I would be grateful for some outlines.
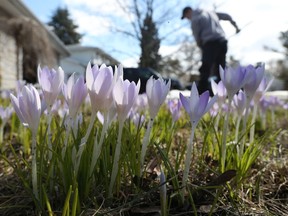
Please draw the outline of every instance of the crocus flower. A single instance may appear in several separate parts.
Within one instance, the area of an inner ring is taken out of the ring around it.
[[[37,167],[37,163],[36,159],[37,157],[36,144],[36,140],[37,132],[40,120],[41,112],[41,103],[39,94],[35,87],[29,85],[23,87],[21,91],[17,93],[17,98],[12,94],[10,94],[11,102],[13,106],[15,111],[23,125],[29,127],[32,132],[32,153],[31,151],[32,159],[32,180],[33,192],[37,200],[39,196],[38,192]]]
[[[140,113],[143,112],[145,112],[147,109],[148,105],[148,101],[146,93],[142,93],[144,94],[139,94],[136,99],[134,104],[133,107],[134,110]]]
[[[69,108],[69,116],[73,119],[75,118],[80,107],[87,95],[87,88],[85,82],[84,84],[84,79],[81,75],[76,81],[75,78],[75,73],[73,73],[68,80],[67,82],[68,83],[63,85],[63,92],[64,96]]]
[[[241,89],[238,94],[234,95],[233,100],[233,105],[235,106],[238,116],[242,116],[244,113],[246,106],[246,96],[245,94]]]
[[[115,150],[112,170],[111,174],[111,178],[109,187],[108,196],[111,197],[113,188],[115,182],[119,167],[119,162],[121,150],[121,141],[122,133],[124,122],[134,103],[136,98],[139,93],[140,88],[140,84],[139,80],[136,86],[135,82],[131,82],[127,80],[123,81],[121,77],[116,83],[113,89],[113,96],[115,103],[119,122],[118,135],[117,142]]]
[[[10,96],[13,107],[23,125],[29,127],[34,134],[36,134],[40,120],[41,110],[41,103],[39,94],[35,87],[31,85],[30,85],[22,87],[24,88],[22,90],[19,94],[18,92],[17,99],[11,92]]]
[[[219,107],[220,107],[225,103],[227,95],[227,91],[221,79],[218,83],[218,85],[212,78],[211,83],[211,85],[212,91],[214,95],[218,95],[218,99]]]
[[[246,68],[247,73],[250,73],[250,79],[247,80],[244,85],[243,88],[247,97],[249,103],[251,101],[254,95],[262,80],[264,76],[264,74],[265,66],[263,62],[260,66],[256,67],[252,66],[253,65],[248,65]]]
[[[254,100],[254,103],[258,103],[262,98],[267,90],[268,90],[272,83],[274,79],[272,79],[268,82],[267,78],[265,76],[261,81],[258,87],[255,92],[253,100]]]
[[[42,70],[40,66],[38,66],[38,81],[40,85],[43,92],[44,98],[45,101],[48,107],[51,108],[62,88],[62,86],[64,82],[64,72],[60,66],[57,71],[53,69],[50,70],[48,67],[44,67]]]
[[[118,79],[115,86],[113,90],[113,97],[115,101],[116,108],[119,121],[123,121],[127,118],[128,114],[132,107],[136,99],[139,92],[140,86],[140,82],[137,83],[137,85],[133,82],[131,82],[127,80],[123,81],[123,79]]]
[[[198,123],[201,118],[213,105],[216,101],[218,97],[217,95],[213,96],[214,97],[209,100],[209,91],[206,91],[199,96],[198,90],[196,86],[195,82],[193,82],[189,98],[185,97],[181,92],[180,95],[180,99],[183,106],[190,118],[191,123],[196,124]]]
[[[143,124],[145,120],[145,119],[144,115],[140,114],[138,113],[140,112],[136,112],[132,109],[129,114],[129,117],[132,121],[136,127],[137,128]]]
[[[158,79],[154,79],[152,75],[147,82],[146,87],[146,92],[148,101],[150,116],[151,118],[155,118],[161,106],[165,100],[170,89],[171,84],[171,80],[170,80],[166,83],[161,77]]]
[[[11,91],[9,90],[2,90],[1,93],[1,98],[5,99],[9,99],[10,97],[10,95]]]
[[[201,118],[213,105],[216,101],[218,96],[216,95],[212,97],[209,102],[209,92],[208,90],[204,92],[199,96],[198,90],[196,86],[195,82],[193,82],[190,94],[190,98],[185,97],[181,92],[180,95],[180,99],[183,106],[186,111],[190,117],[190,122],[191,120],[192,126],[191,133],[189,143],[187,147],[186,154],[185,165],[184,169],[182,182],[183,188],[182,198],[184,198],[185,187],[186,187],[189,169],[190,168],[192,151],[194,135],[196,127],[198,123]]]
[[[51,108],[51,114],[57,115],[59,110],[60,108],[61,110],[62,103],[60,99],[57,99],[54,103]],[[47,108],[45,111],[44,109],[44,113],[47,115],[48,113]],[[41,105],[43,106],[43,104]],[[42,109],[43,112],[43,108]]]
[[[181,114],[181,109],[182,105],[180,100],[178,98],[176,102],[176,100],[169,100],[167,104],[170,111],[172,115],[172,119],[174,123],[175,122],[180,118]]]
[[[0,126],[0,151],[1,151],[3,139],[4,131],[4,127],[14,111],[12,107],[10,106],[5,108],[1,107],[0,108],[0,115],[2,122],[2,124]]]
[[[4,107],[0,107],[0,117],[2,120],[2,125],[3,125],[9,120],[11,116],[14,111],[12,107],[8,106],[10,107],[2,108]]]
[[[112,90],[115,84],[117,79],[123,74],[123,69],[121,65],[117,68],[116,66],[115,68],[114,77],[112,67],[108,67],[104,64],[100,66],[100,68],[99,69],[98,65],[94,65],[92,68],[90,63],[89,62],[86,71],[86,79],[88,91],[90,98],[92,108],[92,112],[102,111],[107,110],[111,107],[113,101]]]
[[[259,101],[259,103],[261,112],[265,113],[271,104],[269,100],[270,99],[268,99],[264,97]]]
[[[161,106],[165,100],[170,89],[171,84],[171,80],[170,80],[166,83],[161,77],[158,79],[154,79],[152,75],[148,80],[146,84],[146,92],[149,108],[150,117],[146,131],[143,140],[141,152],[140,163],[141,169],[140,167],[140,171],[141,173],[144,166],[144,161],[147,149],[149,143],[150,135],[153,125],[154,119],[156,116]]]
[[[224,70],[220,65],[220,76],[223,83],[227,91],[228,98],[231,100],[232,100],[233,96],[240,90],[247,81],[248,80],[250,79],[251,73],[247,73],[247,70],[243,67],[239,66],[236,68],[226,67]]]

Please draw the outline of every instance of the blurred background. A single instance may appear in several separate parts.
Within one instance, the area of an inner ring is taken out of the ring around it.
[[[267,76],[276,78],[270,90],[288,90],[288,18],[286,11],[288,7],[288,1],[254,0],[179,0],[175,1],[155,0],[53,0],[46,1],[31,0],[0,0],[0,89],[7,89],[15,87],[15,80],[22,79],[32,83],[37,83],[37,65],[53,67],[62,66],[68,78],[73,72],[84,74],[88,60],[95,64],[117,65],[121,63],[126,68],[150,68],[165,78],[171,78],[181,84],[183,88],[190,85],[192,81],[197,80],[200,61],[200,52],[193,38],[189,20],[180,20],[184,6],[190,6],[196,8],[211,10],[230,14],[241,30],[239,34],[235,34],[235,29],[228,23],[220,21],[228,38],[228,45],[227,64],[231,66],[240,64],[245,65],[249,64],[256,65],[260,62],[265,62]]]

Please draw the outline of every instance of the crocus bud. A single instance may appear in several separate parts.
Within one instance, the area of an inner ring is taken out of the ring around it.
[[[0,108],[0,116],[2,120],[2,125],[3,125],[9,120],[11,116],[14,111],[12,107],[10,106],[5,108],[1,107]]]
[[[112,67],[108,67],[104,64],[100,66],[100,68],[99,69],[98,65],[94,65],[92,68],[90,62],[87,66],[86,73],[86,79],[88,91],[90,98],[92,108],[92,112],[104,111],[109,109],[111,106],[113,101],[112,90],[119,76],[121,76],[121,67],[119,67],[119,72],[117,68],[117,72],[115,72],[115,76],[113,76],[113,72]]]
[[[218,99],[219,107],[220,107],[225,103],[227,95],[227,91],[222,81],[220,80],[217,84],[212,78],[211,83],[211,87],[214,95],[218,95]]]
[[[31,129],[32,133],[36,134],[37,132],[40,120],[41,112],[41,103],[39,94],[35,87],[31,85],[29,85],[23,87],[22,91],[18,93],[17,98],[12,94],[10,94],[11,102],[15,111],[23,125],[28,127]]]
[[[235,106],[238,116],[242,116],[244,113],[246,106],[246,96],[245,94],[241,89],[238,94],[234,95],[233,100],[233,105]]]
[[[162,79],[163,78],[155,79],[153,77],[152,75],[147,82],[146,87],[146,92],[148,101],[150,116],[151,118],[155,118],[160,108],[160,107],[164,102],[170,89],[171,84],[171,80],[170,80],[166,83],[167,82]]]
[[[246,68],[247,73],[251,73],[250,78],[244,85],[243,88],[248,100],[251,101],[254,95],[262,80],[264,76],[265,66],[264,64],[259,65],[261,66],[255,67],[251,65],[248,65]]]
[[[114,89],[113,90],[113,97],[115,101],[116,108],[119,121],[123,121],[127,118],[128,114],[132,107],[134,103],[139,92],[140,86],[140,82],[137,83],[137,85],[133,82],[131,82],[127,80],[123,81],[124,80],[120,79],[116,82]]]
[[[180,99],[177,99],[177,101],[175,100],[169,100],[167,104],[170,111],[172,115],[172,121],[175,122],[180,118],[181,114],[181,109],[182,105]]]
[[[246,82],[250,79],[251,73],[247,73],[247,70],[244,68],[240,66],[236,68],[234,68],[228,67],[224,69],[220,66],[220,76],[223,83],[227,91],[228,97],[228,98],[232,100],[233,96],[241,89]]]
[[[75,73],[73,73],[68,80],[67,84],[64,84],[63,88],[63,92],[64,96],[69,108],[69,115],[71,118],[75,118],[80,107],[87,95],[87,88],[85,82],[84,84],[84,79],[81,75],[76,81],[75,78]]]
[[[51,108],[61,90],[62,90],[62,86],[64,82],[64,72],[60,66],[57,71],[53,69],[50,70],[48,67],[44,67],[42,70],[40,66],[38,66],[38,81],[43,92],[45,102],[46,102],[47,107]]]

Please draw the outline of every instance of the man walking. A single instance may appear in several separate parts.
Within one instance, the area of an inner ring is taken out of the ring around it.
[[[230,22],[235,28],[237,34],[240,30],[235,22],[231,17],[231,16],[225,13],[217,13],[210,11],[206,11],[198,9],[193,9],[190,7],[184,7],[183,12],[181,19],[185,18],[191,21],[191,25],[193,34],[195,39],[198,46],[202,52],[202,64],[199,69],[200,75],[200,79],[198,85],[198,90],[200,94],[207,90],[211,90],[211,85],[209,81],[209,77],[213,74],[216,78],[216,82],[220,81],[219,68],[220,64],[224,69],[226,62],[227,44],[227,40],[224,32],[221,26],[219,21],[222,20],[230,21]]]

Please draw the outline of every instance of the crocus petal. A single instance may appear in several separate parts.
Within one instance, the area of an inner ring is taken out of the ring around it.
[[[11,102],[14,109],[21,122],[24,123],[25,121],[25,120],[20,109],[19,108],[19,102],[17,98],[11,93],[10,96]]]
[[[179,93],[179,95],[182,105],[186,111],[186,112],[190,113],[190,102],[188,98],[186,97],[181,93]]]
[[[91,63],[89,62],[86,68],[86,81],[88,89],[92,90],[91,89],[94,81],[93,71],[92,73]]]

